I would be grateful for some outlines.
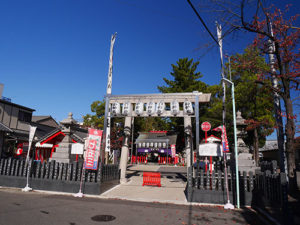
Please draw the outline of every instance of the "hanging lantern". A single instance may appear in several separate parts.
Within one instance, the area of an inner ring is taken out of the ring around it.
[[[156,141],[154,144],[154,148],[158,148],[158,143]]]
[[[120,114],[120,104],[116,102],[112,104],[112,113],[115,117],[116,116]]]
[[[171,113],[176,116],[179,112],[179,104],[177,100],[175,100],[171,102]]]
[[[147,149],[148,147],[149,149],[149,145],[150,145],[148,141],[146,144]]]
[[[126,102],[123,104],[122,113],[124,115],[129,115],[131,112],[131,103],[130,102]]]
[[[137,102],[139,103],[136,103],[135,108],[135,112],[138,116],[139,115],[143,114],[144,108],[144,106],[142,102]]]
[[[161,148],[162,147],[162,143],[160,141],[158,144],[158,148]]]
[[[142,144],[143,149],[144,148],[146,147],[146,143],[144,141]]]
[[[165,108],[165,104],[164,101],[160,101],[157,105],[156,113],[159,115],[164,113]]]
[[[155,112],[155,103],[153,102],[148,102],[147,105],[146,110],[148,115],[153,115]]]
[[[184,113],[187,114],[193,114],[193,107],[191,102],[189,101],[185,101],[183,105]]]

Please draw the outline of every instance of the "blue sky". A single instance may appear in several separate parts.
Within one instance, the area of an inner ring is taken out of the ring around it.
[[[75,119],[80,120],[83,115],[90,112],[90,104],[96,100],[102,100],[105,94],[108,68],[110,41],[111,36],[114,32],[118,33],[115,45],[112,94],[128,94],[157,93],[157,85],[163,85],[163,77],[170,78],[171,64],[175,64],[178,59],[185,57],[193,58],[201,61],[198,69],[203,75],[203,81],[209,84],[217,84],[220,80],[219,52],[217,48],[213,48],[209,51],[200,47],[211,40],[211,39],[185,0],[167,0],[163,1],[155,0],[50,0],[1,0],[0,5],[0,82],[5,85],[3,95],[10,98],[15,103],[35,109],[34,115],[50,115],[59,121],[65,118],[69,112],[73,112]],[[233,39],[224,40],[224,51],[230,54],[242,51],[252,39],[241,34]],[[214,16],[207,12],[201,15],[215,34]],[[299,9],[299,3],[293,1],[284,1],[284,4],[292,2],[296,5],[293,11]],[[275,5],[281,1],[273,1]]]

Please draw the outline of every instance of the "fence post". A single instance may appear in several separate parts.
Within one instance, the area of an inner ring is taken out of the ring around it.
[[[253,176],[253,172],[251,170],[249,173],[249,192],[252,192],[254,188]]]
[[[72,177],[72,166],[73,164],[72,163],[68,163],[67,178],[66,176],[67,181],[71,181]]]
[[[272,163],[272,173],[275,174],[277,173],[277,162],[278,161],[274,160],[270,163]]]
[[[55,162],[54,168],[54,172],[53,179],[57,180],[58,178],[59,166],[59,162]]]
[[[212,185],[212,190],[215,191],[216,187],[216,180],[215,175],[215,171],[212,171],[212,177],[211,175]]]
[[[6,174],[6,175],[10,175],[10,171],[11,163],[12,158],[9,158],[7,161]]]
[[[205,189],[208,190],[210,190],[210,179],[209,168],[206,172],[206,185]]]
[[[35,174],[35,178],[39,178],[40,172],[40,168],[41,164],[40,166],[41,163],[40,162],[36,162],[36,169]]]
[[[294,224],[293,221],[293,215],[290,213],[288,205],[288,183],[286,178],[286,174],[282,172],[280,173],[280,177],[281,193],[281,204],[283,216],[284,220],[288,223],[285,224]]]
[[[200,187],[198,188],[202,189],[205,189],[204,180],[204,172],[202,168],[200,171]]]
[[[11,164],[10,175],[13,176],[14,176],[15,169],[15,165],[16,161],[15,159],[12,159]]]
[[[193,190],[193,186],[192,181],[193,183],[192,178],[192,167],[190,167],[192,166],[188,167],[188,191],[187,189],[188,195],[188,201],[190,202],[192,201],[192,197],[193,193],[192,194]]]
[[[218,177],[217,182],[218,190],[221,191],[226,189],[223,189],[222,175],[222,171],[220,170],[218,170]]]

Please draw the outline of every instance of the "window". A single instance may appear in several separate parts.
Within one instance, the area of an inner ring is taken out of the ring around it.
[[[31,122],[32,116],[32,114],[24,111],[20,110],[18,116],[19,121],[30,122]]]

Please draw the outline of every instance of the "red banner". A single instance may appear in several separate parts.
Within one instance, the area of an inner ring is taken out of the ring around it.
[[[98,165],[98,161],[100,153],[100,149],[102,136],[103,131],[101,130],[93,129],[89,129],[88,144],[85,157],[85,169],[97,170]]]

